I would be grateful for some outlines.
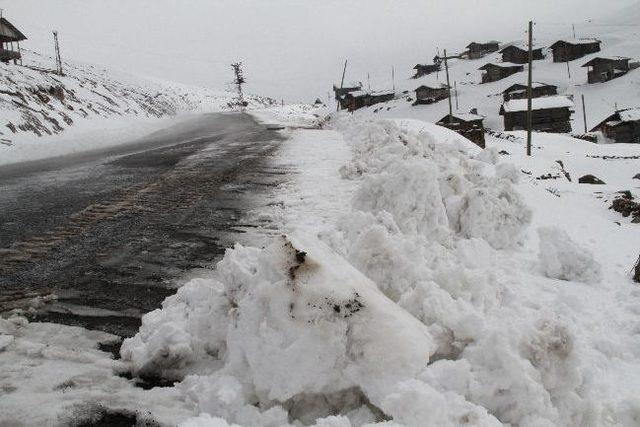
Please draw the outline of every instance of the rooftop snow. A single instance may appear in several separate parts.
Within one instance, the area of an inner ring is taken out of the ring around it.
[[[515,67],[519,68],[523,68],[523,64],[518,64],[506,62],[502,62],[500,63],[488,63],[477,69],[482,70],[484,70],[489,67],[493,66],[501,68],[511,68]]]
[[[574,39],[570,38],[571,39],[563,39],[559,40],[552,45],[553,46],[558,43],[562,43],[562,42],[573,45],[586,44],[601,43],[601,41],[597,39],[593,38],[578,38]]]
[[[564,96],[551,96],[547,97],[536,98],[532,99],[532,110],[539,110],[557,108],[566,108],[564,107],[572,108],[574,105],[570,99]],[[502,106],[503,112],[518,112],[527,110],[527,99],[519,99],[515,100],[506,101]]]
[[[613,61],[630,60],[630,58],[621,56],[599,56],[592,59],[586,63],[581,66],[583,67],[587,67],[598,61]]]
[[[640,120],[640,107],[635,107],[637,108],[631,108],[623,110],[620,110],[618,113],[622,121],[636,121]]]

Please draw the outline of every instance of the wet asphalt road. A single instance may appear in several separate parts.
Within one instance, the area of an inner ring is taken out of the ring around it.
[[[175,292],[176,281],[193,268],[209,268],[233,242],[233,234],[253,224],[241,224],[243,212],[256,207],[256,197],[284,179],[285,173],[269,165],[282,139],[276,133],[257,123],[247,114],[208,114],[193,118],[170,129],[156,133],[128,145],[98,152],[0,168],[0,312],[16,307],[25,308],[37,296],[56,295],[57,299],[46,303],[32,314],[33,319],[83,326],[127,336],[137,332],[141,315],[158,307],[165,297]]]

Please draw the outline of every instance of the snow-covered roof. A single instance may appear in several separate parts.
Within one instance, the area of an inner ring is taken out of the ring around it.
[[[550,46],[553,47],[559,43],[564,43],[574,45],[588,44],[601,43],[601,41],[597,39],[593,38],[571,38],[567,39],[562,39],[557,41],[553,44]]]
[[[574,103],[568,98],[564,96],[550,96],[548,97],[532,98],[532,110],[539,110],[557,108],[570,108],[574,107]],[[504,102],[501,109],[505,112],[519,112],[527,110],[527,99],[517,99]]]
[[[360,82],[346,82],[343,84],[334,84],[334,88],[338,89],[343,88],[341,89],[354,88],[358,88],[362,87],[362,83]]]
[[[521,68],[525,67],[521,64],[518,64],[506,62],[503,62],[499,63],[488,63],[477,69],[481,70],[485,70],[488,68],[493,67],[491,66],[502,68],[512,68],[516,67]]]
[[[414,91],[417,91],[424,88],[429,89],[435,90],[440,89],[446,89],[449,87],[445,84],[441,84],[432,86],[426,85],[422,85],[416,88]]]
[[[13,41],[19,41],[26,40],[26,36],[20,32],[17,28],[6,19],[4,18],[0,18],[0,40]]]
[[[581,66],[583,67],[587,67],[592,65],[597,62],[602,61],[614,61],[612,62],[624,60],[626,61],[630,60],[630,58],[621,56],[599,56],[592,59],[586,63]]]
[[[353,97],[374,96],[378,96],[391,95],[395,94],[395,92],[391,90],[383,90],[373,91],[357,90],[359,91],[354,91],[349,93],[348,95]]]
[[[637,108],[631,108],[617,111],[622,121],[639,121],[640,119],[640,107],[635,107]]]
[[[481,42],[473,42],[469,43],[466,47],[467,48],[471,47],[473,45],[482,45],[495,44],[499,44],[499,41],[493,40],[489,40],[491,41]]]
[[[466,122],[480,120],[482,120],[486,117],[481,115],[467,112],[453,112],[452,116],[461,120]],[[449,116],[448,115],[443,118],[443,120],[447,118]]]
[[[524,43],[514,43],[506,46],[501,49],[498,53],[502,53],[507,50],[512,48],[516,48],[520,50],[527,51],[528,51],[528,45]],[[545,48],[547,46],[539,45],[535,45],[535,43],[532,47],[533,50],[537,50]]]
[[[503,93],[511,92],[519,90],[526,90],[528,84],[524,83],[517,83],[510,86],[503,91]],[[532,88],[549,87],[558,87],[556,86],[541,82],[532,82]]]

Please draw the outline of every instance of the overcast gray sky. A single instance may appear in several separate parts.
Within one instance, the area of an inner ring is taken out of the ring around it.
[[[27,33],[29,41],[24,45],[52,53],[50,29],[59,29],[63,56],[126,70],[138,74],[220,89],[232,78],[229,63],[240,60],[244,62],[250,91],[288,101],[311,101],[319,96],[325,97],[332,82],[339,80],[342,61],[349,59],[349,78],[357,80],[365,80],[367,71],[371,72],[372,85],[381,88],[390,85],[390,69],[394,64],[398,78],[405,78],[412,64],[429,60],[434,56],[436,47],[457,51],[473,39],[496,39],[506,41],[523,35],[528,19],[566,27],[569,37],[572,23],[595,16],[606,6],[609,10],[633,4],[634,0],[354,0],[5,0],[0,2],[6,16]]]

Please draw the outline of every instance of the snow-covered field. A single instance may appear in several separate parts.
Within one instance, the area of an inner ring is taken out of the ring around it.
[[[23,49],[24,66],[0,63],[0,165],[39,159],[112,146],[123,143],[177,123],[190,113],[221,111],[233,111],[235,94],[157,80],[141,78],[123,73],[99,68],[93,65],[64,61],[64,77],[50,71],[52,59]],[[262,108],[273,103],[271,99],[248,95],[249,108]]]
[[[117,337],[64,326],[28,323],[20,315],[0,322],[0,425],[62,425],[108,413],[126,413],[167,426],[304,426],[332,427],[387,426],[640,426],[640,288],[631,281],[631,269],[639,255],[640,225],[608,208],[619,190],[640,198],[638,145],[596,144],[564,135],[534,134],[532,157],[526,157],[523,132],[497,133],[488,137],[485,151],[451,131],[428,123],[446,115],[446,102],[414,108],[404,99],[351,114],[333,114],[328,121],[321,120],[324,109],[299,106],[272,107],[254,113],[265,123],[288,126],[276,166],[290,173],[291,179],[272,190],[261,209],[249,213],[253,223],[264,221],[264,228],[253,231],[253,247],[244,242],[229,249],[212,276],[195,278],[184,285],[157,310],[146,315],[138,335],[124,341],[118,361],[97,347],[114,343]],[[536,61],[536,80],[558,85],[562,92],[586,96],[590,124],[609,114],[615,105],[626,108],[639,100],[640,69],[606,84],[586,86],[586,73],[573,62],[571,80],[563,76],[567,65]],[[486,60],[452,62],[452,74],[458,83],[461,108],[477,107],[491,129],[502,129],[497,112],[502,88],[525,79],[523,74],[488,85],[471,85],[480,78],[474,70]],[[604,54],[640,55],[635,27],[595,28],[590,35],[604,40]],[[170,380],[174,385],[143,390],[125,374],[146,378]],[[590,173],[605,184],[581,184],[577,180]],[[579,114],[573,129],[581,133]],[[410,83],[418,85],[434,76]]]

